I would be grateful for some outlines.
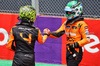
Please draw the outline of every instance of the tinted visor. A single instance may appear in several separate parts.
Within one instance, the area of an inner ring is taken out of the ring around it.
[[[65,11],[66,14],[75,14],[75,12]]]

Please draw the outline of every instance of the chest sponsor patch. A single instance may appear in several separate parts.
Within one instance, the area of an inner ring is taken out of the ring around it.
[[[85,28],[86,29],[88,29],[87,25]]]
[[[85,29],[85,31],[88,31],[88,29]]]
[[[77,29],[77,27],[76,26],[72,26],[72,29]]]
[[[70,26],[66,26],[67,29],[70,29]]]

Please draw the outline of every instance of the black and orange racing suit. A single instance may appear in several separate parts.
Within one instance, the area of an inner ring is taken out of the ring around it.
[[[33,24],[32,26],[27,23],[23,23],[21,24],[17,25],[19,26],[13,27],[12,27],[9,40],[8,40],[7,44],[7,48],[11,50],[14,50],[15,52],[14,59],[13,57],[13,62],[12,66],[35,66],[35,57],[34,48],[36,39],[39,43],[44,43],[47,38],[47,35],[42,36],[41,33],[40,29],[35,27]],[[15,45],[14,47],[14,43],[15,41]]]
[[[90,40],[88,29],[88,25],[83,21],[85,19],[81,17],[78,17],[72,20],[65,21],[57,31],[51,32],[52,33],[48,36],[52,38],[57,38],[61,36],[65,33],[66,35],[67,40],[66,43],[67,53],[66,54],[67,65],[70,66],[78,66],[78,65],[80,62],[82,58],[83,53],[82,50],[82,46],[87,44]],[[74,43],[77,42],[79,46],[79,47],[72,49],[70,49],[67,45],[69,44],[73,44]],[[73,56],[75,52],[76,54],[76,55],[74,58]]]

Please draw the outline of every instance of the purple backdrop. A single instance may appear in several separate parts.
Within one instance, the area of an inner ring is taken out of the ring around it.
[[[36,62],[49,63],[61,64],[61,46],[62,42],[61,37],[57,39],[49,38],[49,36],[44,44],[40,44],[37,42],[36,41],[35,48],[35,60]],[[34,25],[40,29],[43,35],[43,29],[48,28],[52,31],[56,31],[61,25],[61,21],[62,23],[61,18],[49,17],[43,17],[37,16],[36,21]]]

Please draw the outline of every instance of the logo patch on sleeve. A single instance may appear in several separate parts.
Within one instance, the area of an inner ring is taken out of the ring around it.
[[[88,29],[87,25],[85,28],[86,29]]]
[[[86,35],[89,35],[89,31],[85,31]]]

